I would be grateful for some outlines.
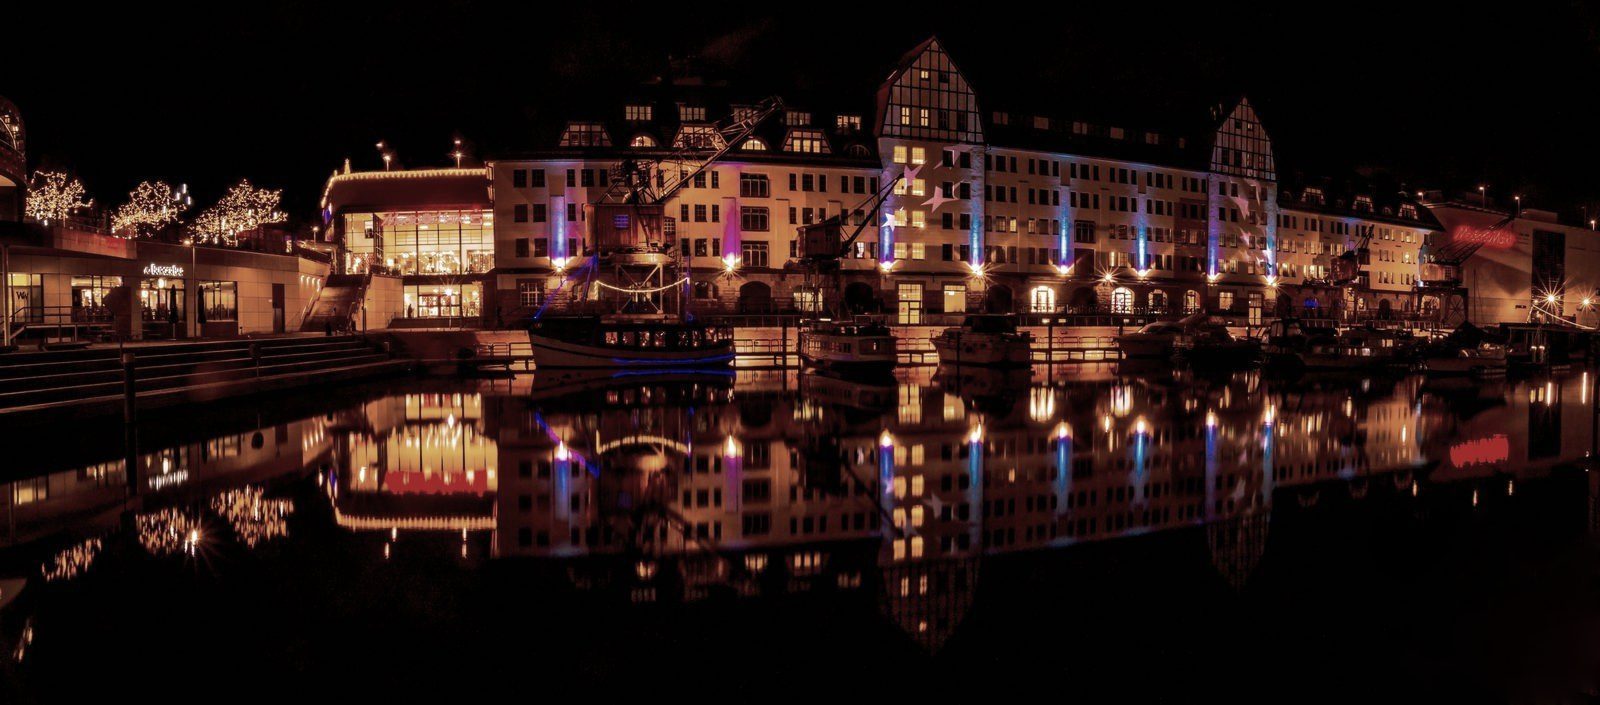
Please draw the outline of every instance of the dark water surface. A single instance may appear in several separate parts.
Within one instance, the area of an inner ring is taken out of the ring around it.
[[[444,698],[646,695],[669,698],[1043,693],[1053,699],[1095,702],[1308,701],[1593,702],[1600,678],[1600,553],[1596,553],[1595,374],[1581,370],[1493,381],[1341,378],[1278,380],[1247,372],[1218,380],[1096,366],[1005,374],[909,372],[865,383],[779,372],[681,378],[634,377],[543,387],[534,380],[415,381],[333,390],[207,410],[143,426],[129,444],[116,423],[10,439],[0,509],[0,702],[69,701],[95,691],[164,700]]]

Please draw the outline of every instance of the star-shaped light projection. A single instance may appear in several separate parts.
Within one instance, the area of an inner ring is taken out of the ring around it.
[[[960,199],[949,197],[943,197],[941,189],[936,188],[932,196],[927,200],[923,202],[923,205],[928,206],[934,211],[937,211],[939,207],[946,203],[960,200]]]
[[[928,505],[936,517],[941,515],[942,510],[945,503],[941,498],[936,495],[929,497]]]
[[[910,183],[919,173],[923,167],[923,165],[918,165],[916,166],[908,166],[906,167],[902,176],[908,187]]]

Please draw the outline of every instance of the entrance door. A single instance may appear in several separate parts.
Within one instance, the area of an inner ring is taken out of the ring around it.
[[[286,333],[285,292],[285,284],[275,283],[272,287],[273,333]]]
[[[1249,295],[1248,308],[1248,324],[1253,326],[1260,325],[1262,321],[1263,297],[1261,293],[1253,292]]]
[[[897,285],[898,313],[898,323],[904,325],[916,325],[922,323],[923,288],[921,284],[902,284]]]

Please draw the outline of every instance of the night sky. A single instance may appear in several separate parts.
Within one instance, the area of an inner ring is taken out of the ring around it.
[[[1129,127],[1157,127],[1197,119],[1206,100],[1236,92],[1252,97],[1276,143],[1281,170],[1327,175],[1372,168],[1390,173],[1408,188],[1470,188],[1483,181],[1499,194],[1523,193],[1528,204],[1576,211],[1600,193],[1596,122],[1600,95],[1600,6],[1579,3],[1485,9],[1458,2],[1421,10],[1352,2],[1324,3],[1308,16],[1300,3],[1193,3],[1170,9],[1158,3],[1061,3],[1048,10],[1027,3],[898,3],[890,10],[834,11],[838,4],[794,3],[716,5],[589,3],[589,9],[552,9],[542,2],[508,7],[472,0],[343,4],[267,0],[197,13],[177,4],[105,8],[37,0],[18,0],[22,6],[4,35],[0,90],[21,108],[30,133],[30,166],[73,170],[101,203],[118,203],[139,179],[187,182],[203,206],[239,177],[286,190],[286,205],[297,220],[313,218],[322,182],[348,156],[359,169],[379,166],[374,142],[387,139],[406,167],[445,165],[457,133],[478,157],[533,144],[531,126],[561,116],[566,105],[619,91],[661,71],[669,57],[694,57],[708,74],[728,78],[759,92],[794,86],[835,89],[864,106],[897,57],[931,33],[938,34],[976,84],[984,108],[1047,108],[1062,117],[1130,114]]]

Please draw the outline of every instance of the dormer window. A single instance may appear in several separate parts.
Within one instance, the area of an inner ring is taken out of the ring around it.
[[[992,114],[992,120],[995,125],[1010,125],[1010,117],[1008,113],[997,111]]]
[[[1402,218],[1417,220],[1417,212],[1414,204],[1406,203],[1399,206],[1399,216]]]
[[[769,147],[765,141],[758,137],[751,137],[744,141],[739,147],[745,151],[768,151]]]
[[[570,122],[564,130],[559,143],[560,147],[610,147],[611,143],[605,129],[600,123],[588,122]]]
[[[794,129],[789,132],[784,145],[784,151],[798,153],[827,154],[831,151],[822,131],[813,129]]]
[[[802,127],[810,125],[812,117],[811,113],[802,111],[791,111],[785,112],[785,125],[792,126]]]
[[[1048,117],[1040,116],[1035,116],[1033,119],[1033,128],[1039,130],[1048,130],[1050,127],[1050,120]]]
[[[625,106],[625,119],[634,122],[640,122],[651,121],[653,118],[653,109],[651,105],[629,105]]]
[[[679,119],[683,122],[704,121],[706,118],[706,109],[702,106],[694,106],[683,104],[679,104]]]
[[[1125,138],[1125,130],[1120,127],[1109,127],[1109,136],[1113,139],[1121,140]]]
[[[1309,187],[1305,189],[1304,198],[1305,202],[1310,204],[1321,205],[1325,204],[1325,197],[1323,192],[1320,188],[1314,187]]]
[[[1076,135],[1088,135],[1090,132],[1090,126],[1088,123],[1080,121],[1074,121],[1072,124],[1072,133]]]
[[[712,126],[703,124],[697,125],[684,124],[680,129],[674,141],[674,147],[679,148],[712,149],[720,149],[724,143],[722,135]]]
[[[1355,199],[1353,208],[1358,212],[1365,212],[1369,213],[1373,211],[1373,204],[1370,196],[1364,195],[1358,195]]]
[[[838,131],[850,133],[859,132],[861,128],[861,116],[857,115],[841,114],[836,117],[836,127]]]
[[[1161,142],[1161,137],[1159,133],[1155,132],[1146,132],[1144,142],[1149,145],[1159,145]]]

